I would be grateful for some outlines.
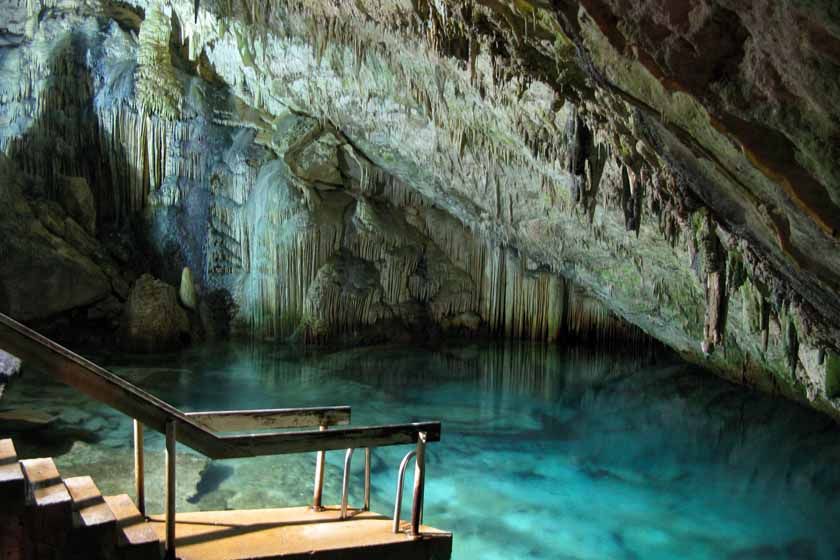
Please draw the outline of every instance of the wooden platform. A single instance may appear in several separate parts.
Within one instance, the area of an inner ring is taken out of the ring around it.
[[[370,512],[357,512],[351,519],[340,521],[338,507],[315,512],[305,507],[292,508],[186,513],[178,513],[176,517],[176,547],[178,559],[190,560],[311,559],[353,559],[448,560],[451,554],[452,534],[422,526],[422,537],[414,539],[404,533],[394,534],[392,530],[392,519]],[[165,535],[163,516],[151,516],[150,524],[162,541]]]

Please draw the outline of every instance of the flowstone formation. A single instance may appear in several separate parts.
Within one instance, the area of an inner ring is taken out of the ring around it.
[[[552,340],[575,334],[613,339],[639,336],[625,321],[723,376],[783,393],[839,415],[837,353],[840,346],[840,285],[838,145],[840,78],[840,12],[832,0],[798,3],[757,0],[731,6],[712,0],[664,3],[611,0],[490,2],[201,0],[68,1],[58,5],[4,0],[0,28],[4,48],[0,145],[21,173],[28,205],[65,200],[66,177],[85,178],[96,203],[97,244],[111,232],[130,232],[154,257],[147,267],[170,284],[178,286],[184,266],[194,274],[198,314],[207,328],[269,338],[365,340],[428,330],[493,333]],[[84,308],[107,297],[107,289],[79,295],[68,309]],[[0,305],[7,310],[14,278],[4,279]]]

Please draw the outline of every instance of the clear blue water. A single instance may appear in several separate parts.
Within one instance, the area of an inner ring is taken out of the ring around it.
[[[462,344],[436,349],[385,347],[333,352],[260,346],[227,345],[200,348],[175,356],[123,358],[92,356],[183,410],[352,405],[354,425],[441,419],[444,438],[429,449],[425,522],[454,532],[454,559],[701,559],[840,559],[840,431],[832,421],[796,405],[736,387],[676,361],[656,364],[624,356],[568,351],[536,344]],[[129,420],[31,372],[9,389],[1,407],[35,407],[60,417],[49,432],[16,434],[22,454],[52,453],[64,475],[93,474],[103,491],[131,493],[130,426]],[[306,504],[311,496],[314,464],[313,454],[209,463],[186,448],[179,450],[179,510],[274,507]],[[410,447],[376,449],[373,464],[373,510],[389,514],[393,507],[397,464]],[[329,452],[325,501],[338,503],[343,452]],[[149,435],[149,481],[160,475],[160,436]],[[361,503],[361,453],[356,457],[351,504]],[[150,511],[160,505],[160,485],[149,482]]]

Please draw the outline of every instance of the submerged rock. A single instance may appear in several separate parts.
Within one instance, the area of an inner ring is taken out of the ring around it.
[[[186,347],[190,341],[190,322],[186,313],[179,305],[177,292],[174,287],[145,273],[138,279],[131,291],[123,313],[119,337],[121,346],[128,351],[147,353],[173,351]]]
[[[35,430],[44,428],[56,421],[58,416],[54,415],[50,415],[38,410],[32,409],[12,409],[14,410],[0,411],[0,423],[5,431],[11,432],[15,432]]]

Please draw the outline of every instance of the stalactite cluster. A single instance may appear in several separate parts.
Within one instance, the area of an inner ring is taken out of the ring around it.
[[[778,203],[758,204],[767,179],[766,166],[756,167],[723,131],[734,122],[717,122],[688,94],[668,91],[637,62],[626,63],[607,22],[528,2],[348,2],[256,0],[130,0],[116,22],[93,17],[95,1],[63,8],[51,2],[42,23],[36,17],[48,3],[31,1],[26,6],[31,44],[0,61],[16,78],[0,78],[1,147],[30,175],[45,178],[43,191],[54,199],[67,177],[84,177],[95,192],[101,225],[123,227],[141,220],[155,254],[196,271],[200,291],[227,290],[236,303],[235,326],[242,334],[281,339],[297,332],[314,339],[389,322],[546,340],[568,337],[634,340],[649,332],[686,356],[743,382],[767,385],[826,404],[827,365],[816,354],[838,343],[815,301],[804,299],[777,265],[784,256],[811,263],[796,245],[803,230]],[[802,266],[804,283],[821,284],[820,267]],[[716,205],[716,185],[734,185]],[[723,219],[730,208],[744,216],[744,223]],[[64,10],[75,32],[51,16]]]

